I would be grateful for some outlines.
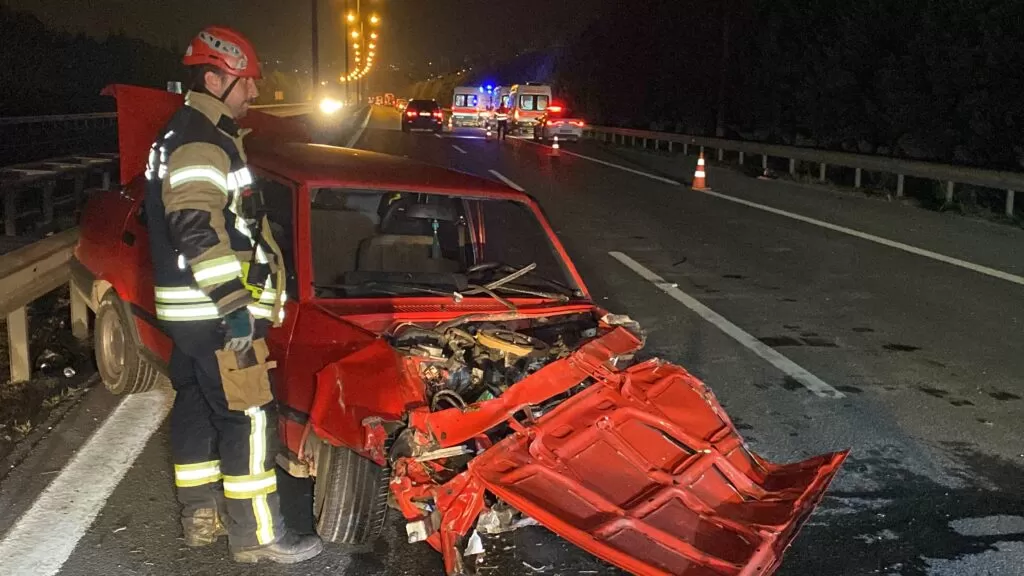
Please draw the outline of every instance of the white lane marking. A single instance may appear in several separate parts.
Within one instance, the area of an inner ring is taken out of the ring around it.
[[[463,154],[467,154],[466,150],[463,149],[457,145],[453,144],[452,143],[452,148]]]
[[[497,171],[492,169],[489,172],[507,185],[520,192],[525,192],[525,190],[521,187]]]
[[[171,406],[173,395],[169,390],[155,390],[126,397],[11,529],[0,544],[0,556],[3,560],[4,573],[52,576],[58,573],[127,471],[147,444],[148,440],[164,420]]]
[[[721,330],[747,348],[807,388],[819,397],[828,398],[844,398],[845,394],[834,388],[726,319],[653,272],[621,252],[611,251],[610,255],[667,294]]]
[[[805,216],[716,192],[708,191],[697,191],[706,194],[768,212],[814,225],[856,237],[910,253],[970,270],[1024,286],[1024,277],[941,254],[892,240]]]
[[[434,135],[436,138],[441,139],[444,137],[439,133],[436,133],[435,131]]]
[[[627,167],[584,155],[568,151],[563,146],[558,152],[587,160],[610,167],[614,168],[668,184],[678,186],[682,185],[680,182],[670,179]],[[546,146],[527,138],[520,137],[515,139],[535,145],[545,147],[550,149],[550,146]]]
[[[367,126],[369,122],[372,115],[372,109],[370,109],[367,114],[360,127],[352,137],[347,143],[345,147],[351,148],[355,146],[355,145],[361,137]]]

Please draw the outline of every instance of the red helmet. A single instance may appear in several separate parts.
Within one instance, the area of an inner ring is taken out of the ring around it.
[[[241,77],[258,79],[262,77],[260,63],[253,45],[241,34],[228,28],[212,26],[204,29],[193,39],[188,48],[183,59],[183,65],[192,66],[207,64],[215,66],[229,74]]]

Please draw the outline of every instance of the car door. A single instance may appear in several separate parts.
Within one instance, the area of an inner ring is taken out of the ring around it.
[[[265,211],[275,241],[281,250],[285,266],[285,292],[287,297],[285,305],[285,319],[281,326],[271,329],[266,337],[271,356],[277,363],[277,369],[273,371],[275,388],[279,389],[281,383],[286,380],[288,372],[288,349],[298,310],[297,302],[299,298],[296,263],[296,214],[297,184],[287,179],[259,169],[250,167],[254,175],[253,196],[254,205]],[[247,211],[255,208],[247,206]]]
[[[152,263],[144,202],[145,190],[144,180],[138,178],[124,190],[132,203],[132,208],[125,221],[120,240],[119,260],[124,270],[131,271],[121,276],[123,283],[119,288],[121,298],[129,303],[141,342],[151,352],[165,362],[169,361],[172,345],[168,336],[161,331],[155,315]]]

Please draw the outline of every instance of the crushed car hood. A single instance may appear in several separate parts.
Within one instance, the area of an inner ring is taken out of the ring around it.
[[[683,368],[654,360],[620,371],[606,363],[564,359],[586,369],[597,382],[474,458],[468,470],[501,499],[583,549],[630,572],[643,575],[763,575],[772,573],[781,561],[782,555],[820,500],[849,451],[830,453],[788,465],[771,464],[750,451],[709,389]]]

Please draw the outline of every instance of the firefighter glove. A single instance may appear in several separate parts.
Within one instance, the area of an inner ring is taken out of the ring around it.
[[[254,319],[246,307],[242,307],[228,314],[224,318],[224,322],[227,330],[226,339],[225,350],[237,352],[245,352],[252,346],[254,331]]]

